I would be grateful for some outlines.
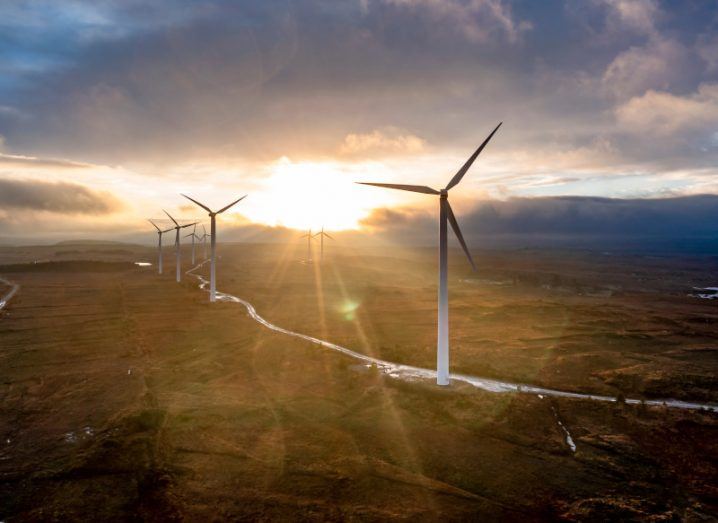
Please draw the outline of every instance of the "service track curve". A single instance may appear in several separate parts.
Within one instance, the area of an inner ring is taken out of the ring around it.
[[[15,294],[19,291],[20,287],[19,285],[4,278],[0,277],[0,282],[4,283],[10,287],[10,290],[0,297],[0,310],[4,309]]]
[[[307,335],[288,330],[271,323],[259,315],[251,303],[233,295],[217,291],[216,296],[217,300],[241,304],[245,307],[250,317],[268,329],[307,341],[338,352],[362,362],[368,366],[376,365],[377,369],[390,377],[407,381],[428,380],[436,380],[436,371],[429,369],[395,363],[371,357],[336,344]],[[531,394],[541,397],[555,397],[608,402],[617,402],[617,397],[565,391],[462,374],[451,373],[451,380],[468,384],[485,391],[496,393],[518,393]],[[626,404],[641,404],[691,410],[704,409],[718,413],[718,405],[706,403],[685,401],[672,399],[650,399],[642,400],[627,397]],[[208,259],[185,272],[196,277],[200,282],[200,289],[205,290],[210,283],[203,277],[194,272],[208,262]]]

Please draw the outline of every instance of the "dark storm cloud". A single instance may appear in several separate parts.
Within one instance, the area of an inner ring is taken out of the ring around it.
[[[611,146],[614,162],[647,162],[656,169],[711,166],[718,157],[715,135],[717,99],[699,95],[700,85],[718,81],[711,34],[716,15],[707,3],[678,6],[670,2],[602,0],[572,4],[556,1],[528,3],[497,0],[291,0],[240,1],[76,2],[35,2],[24,8],[0,8],[2,33],[0,67],[8,72],[0,82],[4,112],[0,112],[0,131],[11,148],[30,153],[83,158],[103,162],[218,154],[266,159],[284,155],[335,155],[346,135],[394,126],[440,147],[469,147],[496,120],[508,121],[500,150],[563,151],[585,148],[598,140]],[[659,111],[667,105],[684,116],[668,134],[654,133],[655,125],[635,117],[634,105],[646,111]],[[696,125],[685,124],[694,108],[709,116]],[[674,99],[651,96],[651,91],[666,93]]]
[[[718,235],[718,225],[715,219],[718,214],[718,196],[708,195],[652,199],[625,199],[578,197],[512,198],[506,201],[485,201],[480,203],[469,212],[456,215],[460,226],[466,236],[503,234],[526,235],[612,236],[617,237],[659,236],[669,237],[684,236]],[[399,210],[377,209],[362,224],[379,233],[399,237],[427,238],[436,233],[438,216],[430,213],[411,210]]]
[[[54,183],[31,180],[7,180],[0,180],[0,211],[45,211],[63,214],[104,215],[120,209],[122,205],[118,200],[109,194],[92,191],[85,187],[74,183]]]

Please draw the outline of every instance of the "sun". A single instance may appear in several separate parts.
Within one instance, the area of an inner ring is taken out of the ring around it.
[[[354,183],[370,176],[382,176],[384,170],[380,165],[364,164],[345,164],[334,162],[293,162],[285,156],[271,166],[269,176],[261,182],[261,190],[257,192],[251,206],[247,206],[245,215],[252,221],[274,226],[282,226],[298,229],[314,229],[339,230],[356,229],[360,228],[360,221],[376,207],[389,204],[392,200],[374,191],[368,191]]]

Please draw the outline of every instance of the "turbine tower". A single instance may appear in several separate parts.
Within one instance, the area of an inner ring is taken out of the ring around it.
[[[302,238],[307,238],[307,244],[308,248],[307,255],[307,262],[311,262],[311,241],[314,237],[311,232],[310,228],[307,233],[299,237]]]
[[[192,239],[191,259],[191,263],[194,267],[195,263],[195,239],[197,238],[196,231],[196,224],[195,222],[194,227],[192,233],[186,235],[183,237],[191,237]]]
[[[214,213],[210,208],[186,195],[181,195],[207,211],[209,214],[211,224],[210,231],[211,257],[210,282],[210,302],[216,302],[216,215],[221,214],[245,198],[247,195],[244,196],[238,199]]]
[[[162,230],[151,220],[147,220],[157,229],[158,235],[158,274],[162,275],[163,269],[163,264],[162,243],[162,234],[166,232],[171,232],[172,228],[166,230]]]
[[[319,236],[320,238],[320,262],[323,262],[323,249],[324,237],[334,240],[334,238],[330,235],[329,234],[324,232],[324,228],[322,225],[322,228],[320,232],[315,234],[314,237]]]
[[[448,191],[458,184],[481,152],[503,123],[499,123],[496,127],[449,182],[445,188],[439,191],[426,186],[359,182],[361,184],[402,190],[439,196],[440,211],[439,230],[439,276],[438,309],[437,368],[437,385],[449,385],[449,331],[448,312],[447,219],[450,224],[474,270],[476,269],[448,200]]]
[[[207,239],[208,235],[207,235],[205,226],[202,223],[203,233],[201,239],[203,243],[203,259],[207,261]]]
[[[176,226],[174,228],[176,232],[175,239],[176,265],[176,281],[179,283],[181,280],[181,261],[180,238],[180,229],[195,225],[195,223],[192,223],[184,225],[180,225],[167,211],[163,210]]]

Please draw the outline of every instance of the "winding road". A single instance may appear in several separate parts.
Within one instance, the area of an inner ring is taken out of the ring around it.
[[[374,358],[330,342],[307,335],[288,330],[273,324],[259,315],[251,303],[233,295],[217,291],[217,300],[241,304],[246,308],[250,317],[270,330],[298,338],[341,353],[360,361],[368,366],[375,365],[380,371],[393,378],[409,381],[422,380],[436,380],[436,371],[429,369],[400,364]],[[617,402],[617,397],[563,391],[524,384],[515,383],[468,375],[451,373],[451,379],[455,382],[462,382],[486,391],[496,393],[520,393],[531,394],[541,397],[556,397],[609,402]],[[647,405],[693,410],[706,409],[711,411],[718,412],[718,405],[696,402],[691,402],[672,399],[642,401]],[[208,281],[200,275],[193,273],[209,261],[205,261],[185,272],[196,277],[200,282],[199,286],[203,291],[209,285]],[[641,404],[642,400],[626,398],[626,404]]]

